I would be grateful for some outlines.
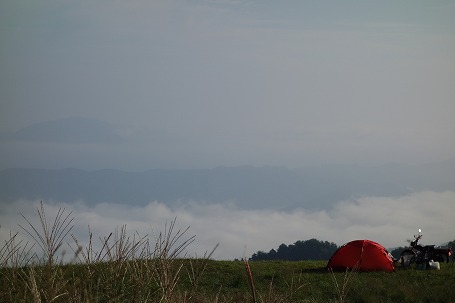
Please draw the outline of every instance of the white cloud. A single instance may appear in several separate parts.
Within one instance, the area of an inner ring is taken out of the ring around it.
[[[455,215],[453,204],[455,192],[422,192],[400,197],[367,197],[354,201],[342,201],[329,211],[311,212],[300,208],[289,212],[280,212],[269,210],[240,210],[231,206],[215,204],[203,204],[191,202],[173,209],[159,202],[152,202],[143,207],[105,203],[90,207],[81,202],[70,204],[52,203],[44,204],[48,220],[52,220],[60,207],[73,212],[76,238],[82,243],[88,240],[88,225],[93,233],[96,240],[107,236],[117,228],[125,224],[130,234],[137,232],[141,235],[149,235],[150,240],[154,241],[154,234],[164,231],[165,224],[177,217],[176,230],[190,227],[186,237],[196,236],[195,242],[188,248],[188,255],[193,256],[200,256],[212,250],[216,244],[220,244],[213,256],[216,259],[230,259],[248,257],[260,250],[267,252],[283,243],[288,245],[299,240],[315,239],[334,242],[340,245],[355,239],[368,239],[379,242],[388,248],[407,245],[406,240],[412,237],[420,227],[423,231],[423,244],[440,244],[454,239],[452,219]],[[39,206],[39,201],[16,201],[15,203],[4,205],[0,217],[1,224],[0,237],[2,242],[9,238],[9,229],[25,234],[16,224],[26,225],[19,213],[23,214],[36,226],[40,226],[35,208]]]

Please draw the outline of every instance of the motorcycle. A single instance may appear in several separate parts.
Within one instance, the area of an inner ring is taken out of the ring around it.
[[[423,246],[418,243],[422,236],[420,228],[418,235],[414,235],[414,241],[410,241],[410,247],[406,248],[400,255],[400,260],[401,266],[405,268],[411,268],[419,266],[426,268],[428,267],[430,263],[437,262],[449,262],[449,259],[452,254],[452,249],[447,247],[435,247],[435,245],[427,245]]]

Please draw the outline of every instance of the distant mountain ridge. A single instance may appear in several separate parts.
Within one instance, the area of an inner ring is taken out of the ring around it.
[[[243,209],[260,209],[265,208],[287,210],[302,208],[317,210],[330,208],[335,202],[366,196],[398,196],[413,192],[426,190],[439,191],[455,190],[455,158],[444,162],[417,166],[391,164],[379,167],[343,166],[311,167],[296,169],[289,169],[277,167],[256,167],[250,166],[228,167],[219,167],[211,169],[157,169],[140,172],[128,172],[117,170],[105,170],[87,171],[75,169],[66,169],[54,170],[21,168],[0,170],[0,203],[7,203],[21,198],[31,199],[54,200],[64,202],[72,202],[82,200],[90,204],[105,202],[124,203],[135,205],[144,205],[152,201],[158,201],[170,205],[190,201],[209,203],[233,203]]]

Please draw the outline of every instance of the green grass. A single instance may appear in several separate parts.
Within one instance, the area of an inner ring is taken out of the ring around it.
[[[57,297],[53,302],[242,302],[252,302],[252,296],[243,262],[239,261],[221,261],[197,259],[175,259],[172,270],[175,274],[180,268],[178,281],[168,296],[163,299],[163,289],[150,270],[153,266],[154,260],[137,260],[127,261],[117,264],[112,263],[60,265],[49,268],[43,266],[16,268],[1,268],[0,273],[0,302],[34,302],[34,294],[30,277],[33,276],[42,302],[48,302]],[[326,261],[302,261],[298,262],[276,261],[250,261],[258,302],[338,302],[342,301],[336,291],[333,278],[335,277],[341,286],[347,273],[331,273],[325,269]],[[443,263],[440,271],[404,270],[399,269],[393,273],[378,272],[356,273],[352,280],[344,302],[455,302],[455,296],[455,268]],[[201,271],[204,265],[204,272],[195,285],[192,273],[195,269]]]
[[[180,258],[195,237],[186,237],[187,230],[174,230],[175,220],[165,227],[164,232],[157,235],[153,242],[146,238],[127,236],[125,226],[105,238],[99,238],[104,246],[97,252],[92,247],[93,235],[89,234],[89,247],[80,247],[78,240],[70,236],[72,218],[62,209],[53,221],[47,221],[43,206],[38,211],[42,223],[40,228],[29,225],[25,231],[37,242],[43,253],[43,258],[38,259],[32,254],[29,243],[17,242],[14,234],[0,248],[0,302],[196,302],[201,303],[254,302],[254,297],[259,303],[327,302],[455,302],[455,266],[451,264],[441,264],[441,270],[406,270],[398,268],[394,273],[378,272],[365,273],[354,271],[332,273],[325,268],[328,261],[252,261],[248,263],[251,273],[250,280],[243,261],[218,261],[210,259],[211,253],[199,259]],[[69,243],[69,237],[73,240],[74,259],[70,264],[62,264],[57,254],[63,243]]]
[[[398,270],[393,273],[380,272],[360,273],[356,274],[351,283],[346,302],[446,302],[455,301],[455,289],[452,285],[455,281],[455,268],[451,268],[444,263],[440,271],[412,271]],[[287,298],[281,302],[332,302],[339,301],[331,274],[325,269],[326,261],[277,262],[266,261],[262,262],[249,262],[253,275],[257,291],[263,298],[274,297]],[[218,267],[218,271],[213,273],[214,278],[225,275],[224,281],[230,285],[226,292],[231,294],[248,292],[248,286],[246,276],[241,270],[242,264],[237,265],[237,271],[224,271],[224,268],[232,268],[236,262],[224,262],[214,261],[213,265]],[[342,283],[346,273],[334,273],[337,280]],[[245,281],[237,284],[231,282],[235,281]],[[207,277],[207,283],[211,277]],[[276,302],[270,300],[265,302]]]

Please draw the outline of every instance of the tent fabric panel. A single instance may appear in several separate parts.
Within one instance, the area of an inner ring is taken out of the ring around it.
[[[353,268],[358,265],[360,258],[360,251],[359,247],[356,242],[349,245],[345,244],[336,251],[332,257],[329,262],[330,266],[334,269],[338,269]]]
[[[376,244],[365,242],[364,245],[364,255],[361,261],[361,268],[368,271],[381,270],[386,270],[391,271],[394,269],[393,260],[391,260],[386,250]]]
[[[383,246],[373,241],[367,240],[356,240],[345,244],[336,251],[331,258],[327,266],[335,270],[345,270],[354,268],[358,266],[360,271],[379,271],[377,270],[393,271],[395,267],[393,261]]]

